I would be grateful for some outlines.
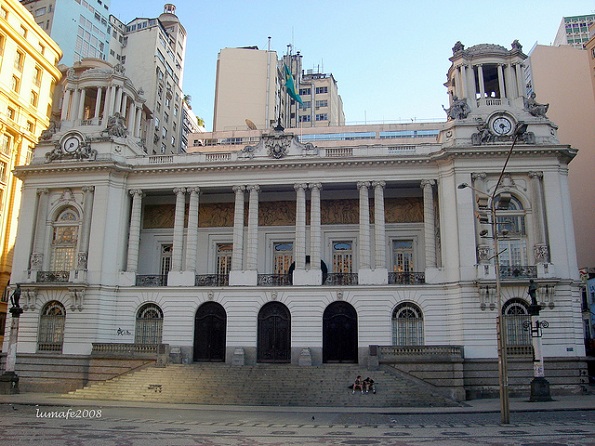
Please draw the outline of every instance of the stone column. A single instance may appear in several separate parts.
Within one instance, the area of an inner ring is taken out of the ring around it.
[[[33,250],[30,261],[30,268],[34,271],[39,271],[43,269],[45,254],[45,244],[47,227],[49,196],[49,189],[44,189],[37,190],[38,199],[38,203],[33,244]]]
[[[358,182],[357,186],[359,190],[359,269],[371,269],[370,258],[370,229],[369,206],[369,202],[368,189],[370,185],[370,182]]]
[[[305,244],[306,228],[306,202],[305,189],[307,188],[307,184],[295,184],[294,187],[296,191],[296,233],[294,247],[294,254],[295,270],[305,270],[305,256],[306,248]]]
[[[98,87],[97,89],[96,102],[95,107],[94,114],[93,118],[98,118],[100,113],[102,96],[102,87]]]
[[[79,103],[77,117],[78,120],[83,120],[84,118],[84,107],[86,96],[86,89],[82,87],[79,99]]]
[[[65,89],[65,90],[62,102],[61,119],[62,121],[66,121],[68,119],[68,115],[70,110],[70,102],[72,91],[70,88]]]
[[[480,95],[481,104],[485,104],[486,95],[485,92],[485,88],[483,70],[483,66],[480,64],[477,65],[478,72]]]
[[[85,186],[82,188],[83,196],[83,219],[80,246],[78,256],[78,261],[77,270],[87,270],[88,266],[87,264],[92,217],[92,213],[94,197],[94,186]]]
[[[111,109],[113,106],[114,97],[115,93],[115,87],[112,85],[106,89],[104,108],[103,115],[103,119],[104,123],[107,123],[107,119],[111,114]]]
[[[321,266],[321,192],[322,186],[320,182],[308,185],[311,191],[310,240],[310,257],[311,259],[310,270],[320,270]]]
[[[188,220],[186,256],[186,271],[196,272],[197,249],[198,237],[199,200],[200,188],[197,187],[187,189],[190,193],[189,213]]]
[[[233,189],[235,193],[234,226],[233,231],[233,245],[232,262],[231,271],[243,271],[243,243],[244,221],[244,204],[245,198],[244,196],[245,186],[234,186]]]
[[[543,209],[543,194],[541,181],[543,177],[543,172],[530,171],[529,175],[531,187],[531,206],[533,210],[534,230],[534,253],[536,263],[549,263],[549,248],[546,242],[544,214]]]
[[[123,91],[121,86],[116,86],[116,95],[115,102],[112,108],[113,109],[113,113],[118,112],[121,114],[120,112],[122,104],[122,97]]]
[[[176,196],[175,214],[174,221],[173,247],[172,258],[172,271],[181,271],[182,269],[183,234],[184,230],[185,202],[186,190],[185,188],[175,188],[173,191]]]
[[[136,273],[138,268],[138,259],[140,239],[142,206],[142,198],[144,195],[141,189],[129,190],[133,198],[130,223],[127,262],[127,271]]]
[[[260,189],[258,185],[251,185],[246,188],[250,191],[249,198],[248,225],[247,238],[247,262],[246,269],[252,271],[257,271],[258,253],[258,209],[259,203],[258,198]]]
[[[71,106],[69,114],[69,120],[75,122],[78,118],[81,92],[79,88],[75,88],[73,91],[73,95],[71,101]]]
[[[516,78],[517,88],[517,93],[518,97],[526,97],[524,86],[525,85],[523,77],[524,76],[523,69],[523,65],[519,63],[515,65]]]
[[[498,77],[500,93],[500,97],[501,99],[505,99],[507,97],[505,87],[504,74],[502,64],[498,64],[497,68],[498,70]]]
[[[134,130],[135,121],[136,121],[135,115],[136,107],[134,101],[131,100],[128,106],[127,121],[127,126],[129,130],[130,136],[134,136],[135,131]]]
[[[436,254],[435,231],[435,218],[433,187],[436,183],[435,180],[422,180],[421,185],[423,192],[424,222],[425,255],[426,264],[426,268],[436,268]]]
[[[137,106],[136,111],[136,115],[135,113],[136,120],[134,128],[134,137],[140,137],[141,135],[141,131],[140,127],[141,125],[142,111],[142,107]]]
[[[375,223],[374,227],[375,231],[375,269],[386,268],[386,242],[385,219],[384,194],[383,194],[386,183],[383,181],[375,181],[371,183],[374,188],[374,219]]]

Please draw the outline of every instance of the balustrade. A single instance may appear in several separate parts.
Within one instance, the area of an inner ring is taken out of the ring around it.
[[[136,286],[156,287],[161,286],[167,286],[167,275],[136,275]]]

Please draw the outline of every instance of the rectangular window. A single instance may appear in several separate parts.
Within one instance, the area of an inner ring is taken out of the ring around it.
[[[0,182],[5,183],[6,183],[7,168],[7,164],[3,162],[0,162]]]
[[[328,87],[326,86],[322,86],[324,87],[316,87],[315,92],[317,94],[323,94],[328,93]]]
[[[311,108],[311,101],[302,101],[304,102],[300,105],[300,109],[302,109],[302,110]]]
[[[353,241],[332,241],[332,273],[352,273],[353,269]]]
[[[38,94],[34,91],[31,91],[31,93],[30,102],[32,106],[37,107],[38,103],[38,98],[39,98]]]
[[[41,85],[42,78],[43,72],[41,68],[39,67],[35,67],[34,81],[34,85],[38,87],[42,86]]]
[[[307,96],[311,95],[311,88],[300,88],[299,90],[299,94],[300,96],[307,95]]]
[[[8,156],[11,156],[12,148],[12,139],[11,135],[3,134],[0,139],[0,149],[2,153]]]
[[[328,107],[328,100],[317,100],[316,103],[316,107]]]
[[[328,119],[328,114],[326,113],[322,113],[320,114],[316,114],[316,121],[327,121]]]
[[[299,116],[299,122],[311,122],[311,116],[309,115],[303,115]]]
[[[15,57],[14,68],[21,72],[22,72],[24,67],[25,55],[22,51],[17,51]]]
[[[216,246],[217,251],[216,264],[216,274],[222,276],[227,276],[231,270],[231,266],[233,249],[233,243],[218,243]]]
[[[160,270],[160,275],[167,275],[171,268],[172,264],[172,260],[173,244],[162,244],[161,247]]]
[[[42,15],[46,14],[47,9],[45,8],[47,7],[42,7],[37,9],[36,9],[34,14],[36,18]]]
[[[409,273],[415,270],[414,254],[413,245],[413,240],[393,240],[392,245],[392,265],[394,273]]]
[[[275,242],[273,246],[273,274],[279,275],[283,275],[288,274],[290,266],[293,262],[293,242]]]

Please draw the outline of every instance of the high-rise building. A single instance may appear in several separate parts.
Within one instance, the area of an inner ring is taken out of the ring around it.
[[[577,16],[563,17],[559,27],[554,41],[552,46],[569,45],[578,48],[584,48],[584,45],[589,41],[589,27],[595,20],[595,14],[588,14]]]
[[[51,36],[54,41],[58,43],[63,53],[60,63],[69,66],[84,58],[98,58],[106,61],[109,49],[109,8],[111,0],[21,0],[21,2],[32,14],[36,23]]]
[[[308,70],[302,75],[300,83],[299,93],[303,103],[299,108],[298,115],[299,127],[304,127],[341,126],[345,124],[345,118],[341,96],[338,93],[337,83],[332,74],[319,73],[312,70]]]
[[[0,340],[3,335],[7,310],[6,300],[11,291],[7,287],[11,273],[19,210],[21,202],[21,181],[11,173],[16,166],[28,164],[33,156],[33,149],[40,135],[50,124],[50,111],[52,107],[52,93],[61,75],[56,65],[62,54],[57,44],[37,25],[29,12],[17,0],[4,0],[0,6],[0,90],[0,291],[3,297],[0,303]]]
[[[337,84],[332,74],[314,73],[310,70],[304,74],[302,70],[302,54],[286,54],[279,59],[275,51],[261,50],[254,46],[238,48],[225,48],[220,51],[217,64],[213,131],[241,130],[254,127],[260,129],[272,128],[279,124],[286,128],[332,126],[343,125],[345,121],[342,100],[338,93]],[[292,76],[296,94],[300,96],[303,104],[296,102],[287,92],[287,70]]]
[[[152,111],[153,116],[144,144],[148,154],[165,154],[178,153],[183,150],[182,138],[183,124],[182,104],[184,96],[182,90],[183,75],[186,46],[186,32],[175,13],[175,5],[166,4],[163,12],[158,18],[137,18],[125,24],[112,15],[110,19],[111,28],[109,62],[122,67],[126,76],[132,80],[134,84],[144,92],[147,107]]]

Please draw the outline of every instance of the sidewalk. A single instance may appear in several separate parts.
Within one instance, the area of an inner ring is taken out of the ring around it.
[[[334,412],[347,413],[354,412],[361,413],[429,414],[450,413],[481,413],[500,412],[500,399],[479,399],[462,402],[460,407],[387,407],[381,408],[361,407],[304,407],[294,406],[290,407],[213,405],[171,404],[148,402],[119,401],[109,400],[85,400],[66,397],[60,394],[42,393],[23,393],[14,395],[0,395],[0,404],[76,407],[93,407],[150,408],[200,410],[237,412],[249,410],[255,412],[298,412],[323,413]],[[563,411],[584,410],[595,410],[595,394],[588,395],[556,396],[550,402],[531,402],[527,398],[510,398],[510,412],[519,412]]]

